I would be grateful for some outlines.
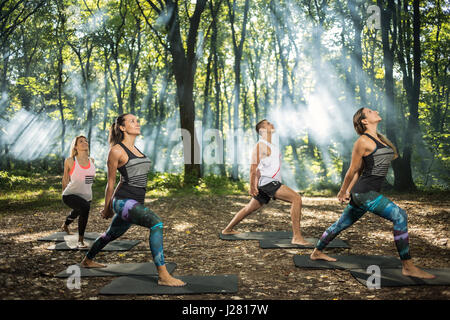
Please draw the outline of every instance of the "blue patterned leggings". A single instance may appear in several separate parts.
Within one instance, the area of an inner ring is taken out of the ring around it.
[[[411,259],[409,248],[409,239],[407,225],[407,217],[406,212],[387,198],[375,191],[371,191],[366,193],[356,193],[352,194],[352,200],[346,208],[339,219],[325,231],[319,240],[316,246],[317,250],[322,250],[341,232],[352,225],[368,211],[389,220],[393,222],[394,226],[393,230],[395,243],[401,260],[406,260]]]
[[[93,244],[91,248],[86,255],[88,259],[92,260],[100,250],[104,248],[107,244],[123,235],[129,228],[133,224],[134,224],[146,227],[150,229],[149,241],[151,253],[156,266],[162,266],[165,264],[163,250],[163,225],[162,221],[158,215],[143,205],[132,199],[120,199],[114,198],[112,204],[113,210],[115,214],[107,231],[100,236]]]

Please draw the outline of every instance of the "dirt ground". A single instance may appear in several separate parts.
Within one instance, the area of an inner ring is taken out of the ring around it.
[[[356,281],[348,271],[330,270],[307,270],[294,267],[293,258],[294,254],[308,254],[312,249],[260,249],[258,241],[225,241],[219,239],[218,234],[238,210],[249,201],[249,196],[181,196],[146,200],[146,204],[164,219],[164,249],[166,262],[174,262],[178,265],[173,275],[190,275],[237,274],[239,278],[239,291],[234,294],[213,294],[178,296],[167,295],[157,296],[100,296],[97,292],[114,278],[82,278],[80,290],[68,290],[66,280],[54,277],[68,266],[82,261],[83,253],[78,251],[60,251],[46,250],[51,242],[38,242],[37,238],[57,232],[69,210],[62,205],[59,210],[3,213],[0,220],[0,299],[78,299],[82,300],[125,299],[192,299],[196,300],[227,299],[239,300],[244,299],[301,300],[308,299],[395,299],[450,299],[450,286],[418,286],[370,290]],[[448,195],[422,195],[415,194],[389,197],[407,211],[411,253],[414,263],[425,268],[450,268],[450,243],[449,239],[450,203]],[[349,242],[351,249],[327,249],[328,254],[377,254],[398,256],[393,239],[391,223],[368,212],[354,225],[338,237]],[[303,234],[308,237],[320,237],[324,230],[338,218],[343,208],[334,198],[318,197],[303,197],[302,222]],[[243,231],[262,231],[291,230],[289,204],[278,201],[274,201],[242,222],[236,230]],[[148,229],[133,225],[121,239],[138,239],[143,241],[128,252],[101,252],[97,257],[97,262],[110,263],[145,262],[151,261],[148,240]],[[92,207],[86,232],[104,232],[110,223],[99,216],[100,207]],[[75,231],[76,221],[71,227]]]

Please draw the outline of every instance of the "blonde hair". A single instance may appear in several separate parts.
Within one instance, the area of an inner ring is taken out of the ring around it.
[[[76,146],[78,142],[79,139],[84,138],[87,140],[86,136],[80,135],[76,137],[75,137],[72,142],[71,144],[70,151],[70,157],[72,157],[72,158],[78,155],[78,151],[76,150]],[[88,154],[89,156],[89,152],[88,150]]]
[[[364,113],[364,108],[359,108],[353,117],[353,123],[355,130],[356,131],[358,135],[363,135],[366,130],[366,125],[362,124],[362,120],[366,118],[365,114]],[[377,131],[377,136],[382,142],[390,147],[394,152],[394,159],[398,158],[398,153],[396,148],[392,142],[386,137],[380,133],[378,132]]]

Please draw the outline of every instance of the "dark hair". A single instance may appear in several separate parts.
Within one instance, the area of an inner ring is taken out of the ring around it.
[[[117,144],[123,140],[124,138],[124,134],[122,130],[120,130],[120,126],[124,125],[125,117],[125,116],[129,114],[128,112],[117,117],[113,124],[111,126],[109,136],[109,140],[108,138],[111,147]]]
[[[357,110],[353,117],[353,123],[355,130],[356,131],[358,135],[362,135],[366,130],[366,126],[362,123],[362,120],[366,118],[366,117],[363,111],[364,109],[365,108],[361,108]]]
[[[264,121],[267,121],[267,119],[264,119],[262,120],[257,123],[255,128],[257,133],[259,134],[259,131]]]

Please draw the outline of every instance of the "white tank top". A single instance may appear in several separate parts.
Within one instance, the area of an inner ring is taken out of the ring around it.
[[[262,186],[267,184],[273,181],[281,182],[281,153],[278,147],[267,141],[263,139],[258,140],[270,147],[271,152],[270,156],[261,159],[259,163],[257,168],[258,168],[261,174],[258,184],[258,186]]]
[[[70,177],[70,182],[63,191],[62,195],[76,195],[81,197],[87,201],[92,201],[92,185],[94,180],[95,174],[95,167],[93,163],[89,157],[89,162],[88,166],[84,167],[81,166],[74,156],[74,165],[69,173]]]

